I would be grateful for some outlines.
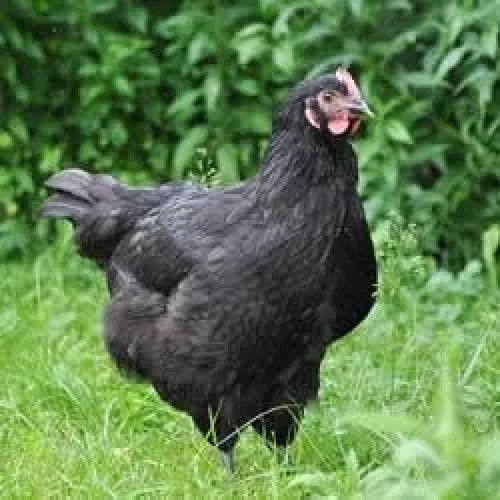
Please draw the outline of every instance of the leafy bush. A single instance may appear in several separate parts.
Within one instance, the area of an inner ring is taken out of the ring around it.
[[[73,1],[16,0],[3,7],[0,13],[0,166],[0,248],[4,254],[26,245],[37,205],[43,195],[42,180],[68,163],[77,163],[95,171],[111,171],[133,182],[158,181],[187,176],[197,147],[205,147],[215,163],[219,182],[230,182],[253,173],[270,132],[270,109],[284,96],[288,88],[302,77],[327,71],[340,63],[349,65],[360,80],[364,93],[377,115],[358,142],[362,171],[362,190],[366,196],[369,215],[373,221],[384,218],[390,208],[396,209],[423,231],[425,249],[453,267],[479,254],[482,230],[498,219],[500,202],[500,60],[498,54],[499,0],[432,2],[357,0],[286,0],[183,2],[140,2],[129,0],[97,0]]]

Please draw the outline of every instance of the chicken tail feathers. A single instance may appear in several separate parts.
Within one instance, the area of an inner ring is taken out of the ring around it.
[[[41,216],[56,218],[67,218],[76,224],[83,217],[92,205],[94,200],[91,194],[91,186],[93,182],[93,176],[82,170],[76,169],[67,169],[54,175],[45,182],[45,186],[55,192],[41,207],[40,212]]]
[[[70,168],[57,173],[48,179],[45,184],[53,193],[40,208],[40,215],[49,218],[63,218],[71,221],[75,229],[75,240],[80,254],[95,260],[102,266],[106,265],[116,246],[123,236],[135,223],[139,217],[153,207],[159,200],[149,200],[145,203],[141,194],[142,190],[129,189],[108,175],[94,175],[75,168]]]
[[[85,214],[89,207],[87,203],[80,202],[67,195],[58,193],[51,196],[43,205],[40,210],[40,215],[50,218],[66,218],[74,222],[81,219]]]

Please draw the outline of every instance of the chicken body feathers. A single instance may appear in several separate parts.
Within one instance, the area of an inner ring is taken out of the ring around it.
[[[376,271],[373,247],[356,189],[357,165],[351,146],[344,140],[333,143],[313,129],[291,128],[275,130],[260,170],[254,179],[229,189],[207,189],[183,183],[170,183],[155,189],[131,189],[106,176],[94,176],[76,169],[65,170],[48,180],[47,185],[54,193],[41,209],[44,216],[69,218],[76,227],[75,238],[80,254],[95,259],[106,272],[111,298],[104,315],[106,345],[117,365],[150,381],[161,397],[175,407],[188,413],[205,435],[215,426],[211,441],[227,452],[237,440],[237,429],[251,419],[256,430],[284,445],[292,439],[305,404],[318,394],[320,364],[328,345],[354,328],[372,308]],[[287,405],[288,409],[270,410]],[[288,116],[291,124],[298,119]]]

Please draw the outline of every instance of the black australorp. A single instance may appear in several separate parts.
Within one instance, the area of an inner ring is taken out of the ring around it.
[[[235,187],[206,189],[186,183],[169,183],[155,189],[137,189],[124,186],[108,176],[93,175],[77,169],[63,170],[45,183],[54,192],[41,208],[43,216],[68,218],[75,226],[75,240],[81,255],[95,259],[106,274],[111,297],[104,314],[105,340],[112,358],[120,368],[149,380],[163,400],[190,415],[202,433],[223,452],[227,463],[232,469],[232,450],[238,438],[238,431],[247,421],[270,442],[285,447],[293,438],[306,403],[318,395],[320,364],[328,345],[353,329],[366,317],[374,302],[376,267],[373,246],[357,191],[357,160],[348,140],[359,128],[361,115],[370,112],[350,74],[341,67],[335,73],[300,83],[276,114],[267,151],[256,177]]]

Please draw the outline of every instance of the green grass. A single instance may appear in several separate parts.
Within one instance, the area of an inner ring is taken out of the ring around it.
[[[473,262],[458,276],[434,268],[430,262],[419,256],[413,234],[391,223],[376,233],[383,278],[377,308],[356,332],[332,346],[323,364],[320,403],[309,407],[299,435],[291,450],[294,466],[282,467],[251,431],[245,431],[236,451],[238,469],[234,477],[228,477],[216,453],[196,431],[188,418],[161,402],[149,387],[121,379],[109,360],[101,339],[100,314],[106,298],[105,282],[93,266],[74,255],[67,233],[33,260],[1,265],[0,330],[0,497],[4,498],[235,498],[442,499],[500,499],[500,385],[499,294],[494,282],[486,278],[478,262]]]

